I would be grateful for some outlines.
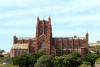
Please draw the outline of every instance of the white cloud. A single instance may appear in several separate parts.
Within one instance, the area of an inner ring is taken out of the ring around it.
[[[12,17],[12,18],[16,16],[19,16],[20,19],[20,16],[25,14],[29,14],[33,13],[33,10],[31,9],[26,9],[22,10],[24,9],[20,10],[10,11],[8,12],[0,13],[0,18],[2,19]]]
[[[0,5],[4,7],[7,6],[13,6],[11,7],[16,6],[24,7],[22,6],[26,7],[30,5],[31,8],[33,5],[37,7],[41,5],[41,6],[50,4],[51,2],[51,4],[55,1],[51,0],[41,0],[43,1],[39,0],[1,0],[0,3]]]
[[[20,5],[25,3],[25,4],[30,1],[33,1],[31,0],[1,0],[0,3],[0,5],[4,6],[9,5]]]
[[[61,0],[56,1],[52,0],[1,0],[0,3],[0,23],[3,23],[1,24],[0,25],[0,30],[1,34],[6,37],[9,36],[4,34],[10,34],[10,36],[15,34],[16,32],[16,35],[24,37],[25,36],[31,37],[29,36],[35,37],[32,35],[35,35],[35,29],[31,30],[33,29],[28,30],[28,29],[24,27],[26,29],[24,30],[23,30],[19,28],[18,29],[19,25],[35,25],[37,21],[36,20],[37,16],[40,16],[40,18],[43,18],[44,16],[48,18],[49,14],[50,15],[52,20],[52,24],[54,24],[56,25],[52,27],[57,27],[57,25],[62,24],[63,26],[63,23],[66,24],[67,28],[70,28],[68,29],[64,29],[59,32],[60,29],[55,29],[53,28],[53,35],[58,37],[62,36],[67,37],[76,35],[80,37],[84,37],[87,30],[89,30],[90,38],[89,40],[92,42],[97,40],[100,35],[98,34],[99,32],[97,28],[94,31],[94,27],[96,27],[96,25],[99,29],[100,23],[100,9],[99,11],[100,4],[100,0],[74,0],[66,1],[68,0],[59,1]],[[72,27],[74,28],[76,26],[83,26],[81,25],[87,26],[91,25],[90,26],[92,29],[89,28],[89,29],[84,28],[84,30],[82,27],[78,29],[69,29]],[[79,14],[81,13],[85,13],[83,15]],[[4,39],[5,43],[6,42],[8,41]],[[4,24],[2,20],[6,21],[4,22]],[[3,40],[2,42],[4,43]],[[99,10],[96,10],[97,9]],[[94,11],[91,11],[92,10]],[[56,22],[58,23],[55,23]]]
[[[64,4],[60,5],[56,5],[52,7],[53,3],[50,7],[50,5],[48,6],[49,5],[42,7],[38,7],[28,8],[28,7],[25,9],[20,9],[11,11],[7,12],[9,11],[2,13],[0,13],[0,17],[1,19],[6,18],[12,17],[19,16],[19,17],[26,14],[33,14],[34,17],[34,15],[37,16],[43,14],[44,16],[46,12],[48,15],[51,11],[53,14],[64,13],[65,13],[66,16],[66,13],[71,12],[70,14],[74,12],[84,11],[85,10],[90,9],[94,6],[100,6],[99,4],[99,0],[94,0],[96,1],[92,0],[87,0],[89,1],[85,0],[85,1],[76,0],[74,1],[70,1],[69,4],[68,3],[67,5],[65,0]],[[74,20],[72,21],[76,21],[79,20],[77,21],[83,20],[89,20],[90,19],[91,21],[91,18],[88,18],[88,16],[84,19],[84,17],[78,16],[74,17],[67,17],[62,19],[64,20],[65,19],[69,21],[70,20],[71,22],[73,18]],[[7,3],[14,3],[12,2],[19,3],[23,3],[24,1],[23,0],[19,1],[21,0],[11,0]],[[39,1],[34,0],[33,1],[31,0],[28,2],[31,3],[33,2],[33,4],[36,3],[38,4],[38,1],[39,3],[39,5],[41,1],[37,0]],[[1,3],[5,3],[3,0]],[[92,19],[99,19],[95,17],[95,18]],[[25,0],[26,4],[27,2],[27,0]],[[43,1],[48,2],[46,0]],[[48,1],[51,3],[49,0]],[[67,18],[69,19],[66,19]]]
[[[35,23],[37,22],[32,19],[27,19],[29,20],[25,19],[26,20],[19,20],[15,21],[17,20],[11,21],[9,21],[0,25],[5,26],[24,26],[22,25],[26,26],[27,25],[28,26],[29,24],[29,26],[33,24],[37,24]]]
[[[53,17],[52,22],[60,22],[63,23],[61,22],[65,23],[70,26],[76,26],[83,25],[87,25],[87,24],[91,26],[91,25],[94,26],[100,26],[100,13],[95,13],[97,14],[86,16],[88,15],[84,16],[80,16],[82,15],[70,17],[64,17],[54,18]]]
[[[11,29],[0,29],[1,34],[5,34],[4,35],[6,34],[13,35],[17,34],[16,35],[24,37],[22,36],[25,36],[30,37],[30,36],[35,35],[35,29],[31,30],[28,30],[24,29],[26,30],[22,30],[16,29],[17,30]],[[34,37],[35,36],[33,36],[33,37]]]
[[[70,0],[66,5],[66,3],[65,1],[62,5],[64,6],[62,6],[60,11],[63,13],[68,13],[66,12],[71,13],[75,12],[73,13],[78,12],[76,13],[86,11],[92,9],[97,8],[95,7],[100,7],[100,0]],[[57,8],[59,8],[58,6]]]
[[[30,14],[34,16],[38,16],[42,15],[40,14],[45,15],[46,12],[49,16],[50,11],[54,11],[56,12],[57,10],[59,9],[55,7],[51,7],[47,8],[49,7],[45,7],[43,8],[28,8],[24,9],[12,10],[5,12],[0,13],[0,19],[11,18],[18,16],[19,16],[20,19],[20,16],[24,16],[25,15]],[[49,14],[48,12],[49,10]],[[55,11],[55,10],[56,10],[56,11]]]

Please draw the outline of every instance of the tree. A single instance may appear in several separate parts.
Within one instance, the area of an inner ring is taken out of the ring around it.
[[[95,63],[96,62],[100,62],[100,58],[96,59]]]
[[[4,58],[3,62],[11,63],[12,61],[10,57],[6,58]]]
[[[54,57],[53,55],[44,55],[40,57],[35,64],[34,67],[53,67],[53,63]]]
[[[40,56],[40,55],[32,53],[33,54],[27,54],[27,55],[29,59],[28,59],[31,66],[34,67],[34,65],[37,61],[37,60]]]
[[[80,67],[92,67],[90,62],[82,62],[84,63],[79,66]]]
[[[0,59],[2,57],[4,57],[4,55],[0,55]]]
[[[68,57],[62,56],[56,56],[54,62],[54,67],[69,67],[70,65],[70,63]]]
[[[96,54],[87,54],[87,55],[82,57],[81,60],[83,61],[90,62],[92,66],[93,66],[96,60],[96,59],[100,57],[100,55]]]
[[[19,65],[19,67],[28,67],[29,65],[30,64],[28,59],[30,59],[26,56],[28,55],[21,55],[23,56],[18,56],[13,58],[13,65]]]
[[[81,57],[79,53],[78,52],[74,52],[70,54],[67,55],[71,55],[77,57]]]
[[[78,67],[93,67],[90,65],[83,64]]]
[[[2,49],[3,50],[0,49],[0,50],[1,53],[6,52]]]
[[[24,66],[28,67],[29,66],[34,67],[34,65],[37,61],[37,59],[42,55],[38,54],[31,53],[29,54],[23,55],[12,58],[13,64],[14,65],[19,65],[19,67],[21,66],[21,67],[23,66],[26,67]]]
[[[99,66],[100,64],[100,58],[98,58],[95,62],[95,67]]]
[[[0,63],[3,63],[4,57],[1,57],[0,59]]]
[[[46,51],[42,49],[39,49],[37,54],[41,55],[39,56],[46,55]]]
[[[60,56],[56,56],[54,62],[54,67],[78,67],[81,63],[81,61],[79,53],[75,52],[76,53],[72,53],[67,55]]]
[[[3,57],[5,56],[1,53],[5,52],[5,51],[0,49],[0,58]]]

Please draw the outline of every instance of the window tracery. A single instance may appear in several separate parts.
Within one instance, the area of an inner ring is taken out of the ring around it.
[[[40,43],[41,47],[43,47],[47,46],[46,41],[43,39],[42,38]]]
[[[40,28],[39,33],[42,34],[43,33],[43,29],[41,25]]]
[[[48,32],[48,27],[46,25],[45,29],[44,33],[45,32],[46,35]]]

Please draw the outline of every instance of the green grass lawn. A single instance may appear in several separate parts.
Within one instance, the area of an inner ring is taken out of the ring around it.
[[[6,64],[8,65],[0,65],[0,67],[17,67],[19,66],[14,66],[10,64]]]

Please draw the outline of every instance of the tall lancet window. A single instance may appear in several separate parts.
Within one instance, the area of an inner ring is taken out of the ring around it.
[[[48,32],[48,27],[46,25],[45,30],[45,34],[49,33]]]
[[[77,52],[78,51],[78,47],[77,43],[73,45],[73,49],[74,47],[73,51]]]
[[[47,45],[44,39],[41,39],[40,43],[41,47],[41,48],[47,46]]]
[[[71,53],[72,51],[72,47],[69,43],[68,48],[68,52]]]
[[[43,34],[43,29],[41,25],[40,28],[39,32],[41,36],[42,32]]]
[[[66,50],[66,44],[63,44],[62,47],[63,50]]]

